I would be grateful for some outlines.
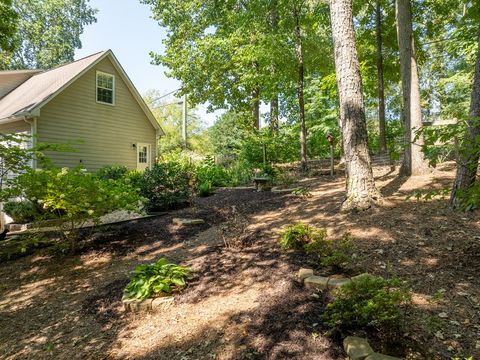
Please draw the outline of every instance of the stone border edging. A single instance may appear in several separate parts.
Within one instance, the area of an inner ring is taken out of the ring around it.
[[[367,339],[362,338],[353,336],[349,336],[344,339],[343,344],[344,349],[347,354],[349,360],[400,360],[400,358],[382,354],[374,352],[369,343]]]
[[[301,268],[298,273],[298,278],[304,283],[305,287],[310,288],[315,288],[323,290],[327,290],[333,288],[337,288],[347,284],[353,279],[363,276],[368,274],[362,274],[349,278],[345,278],[334,276],[336,275],[326,277],[322,276],[315,276],[312,269]]]
[[[122,297],[122,302],[125,311],[130,312],[138,312],[153,311],[162,310],[168,308],[174,301],[174,296],[169,296],[154,298],[149,298],[142,300],[128,297],[128,293],[124,293]]]
[[[174,224],[184,226],[188,226],[204,224],[206,222],[202,219],[196,219],[178,218],[173,218],[172,221]]]
[[[287,193],[289,194],[298,189],[299,189],[299,187],[291,188],[283,188],[283,189],[278,186],[274,187],[272,187],[271,192],[274,193]]]

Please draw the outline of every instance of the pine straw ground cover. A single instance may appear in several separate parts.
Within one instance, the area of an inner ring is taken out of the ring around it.
[[[319,318],[324,306],[324,296],[315,297],[295,280],[295,272],[310,261],[301,251],[281,252],[277,243],[277,231],[285,224],[300,221],[327,228],[329,237],[338,237],[347,231],[351,233],[358,249],[353,271],[385,276],[397,275],[409,282],[414,292],[410,318],[414,319],[407,333],[397,335],[400,343],[386,350],[401,355],[416,354],[417,358],[443,359],[462,354],[480,357],[480,349],[476,349],[480,331],[480,237],[478,212],[465,214],[450,212],[444,199],[427,202],[405,201],[406,195],[419,188],[428,189],[450,184],[454,174],[452,164],[446,164],[429,175],[405,180],[385,168],[375,168],[377,183],[386,197],[382,207],[359,214],[341,215],[338,211],[344,191],[344,179],[340,176],[333,179],[327,176],[303,181],[301,186],[308,186],[313,196],[305,199],[282,194],[264,193],[238,189],[220,190],[213,196],[196,200],[194,208],[176,211],[163,217],[120,225],[93,236],[87,247],[73,257],[53,254],[50,249],[40,249],[33,255],[0,264],[0,358],[16,359],[340,359],[344,357],[339,340],[325,337]],[[185,291],[176,297],[175,304],[165,312],[141,314],[124,313],[121,306],[121,296],[130,271],[138,264],[151,262],[162,257],[195,269],[195,276]],[[191,217],[205,218],[207,224],[184,229],[172,223],[172,217]],[[375,349],[379,351],[382,344],[373,342]]]

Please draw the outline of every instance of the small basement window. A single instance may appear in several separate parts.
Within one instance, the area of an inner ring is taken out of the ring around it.
[[[114,75],[106,73],[100,72],[96,72],[96,90],[97,102],[107,104],[114,105],[115,101],[115,79]]]

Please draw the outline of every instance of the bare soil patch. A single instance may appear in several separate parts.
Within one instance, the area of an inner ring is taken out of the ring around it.
[[[324,306],[324,298],[315,296],[296,281],[295,272],[302,266],[315,264],[303,252],[281,252],[277,244],[277,232],[285,224],[300,220],[327,229],[330,236],[339,237],[347,231],[353,235],[358,251],[353,273],[365,272],[385,276],[397,275],[409,282],[414,292],[410,330],[399,336],[399,346],[386,349],[404,355],[417,353],[417,358],[445,359],[457,355],[480,357],[476,344],[480,337],[480,261],[479,213],[462,214],[449,211],[446,200],[426,202],[405,199],[406,195],[417,189],[430,189],[449,185],[453,177],[452,164],[446,164],[427,176],[408,179],[399,178],[388,168],[375,168],[377,183],[386,198],[382,206],[360,214],[342,214],[338,212],[344,193],[344,178],[324,176],[302,181],[302,186],[309,187],[313,197],[304,199],[284,194],[258,193],[250,189],[221,189],[213,196],[196,200],[192,208],[175,211],[162,217],[132,222],[111,227],[91,236],[85,247],[74,256],[54,254],[50,249],[40,249],[33,255],[0,264],[0,358],[10,359],[340,359],[344,357],[339,340],[326,337],[319,318]],[[152,262],[161,256],[195,269],[195,277],[184,292],[176,296],[175,304],[164,312],[140,314],[122,312],[121,297],[130,272],[137,264]],[[188,227],[172,224],[173,217],[202,218],[207,224]]]

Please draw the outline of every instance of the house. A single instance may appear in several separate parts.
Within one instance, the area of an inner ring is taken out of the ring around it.
[[[0,133],[18,133],[31,134],[33,143],[73,144],[74,152],[51,152],[46,155],[59,167],[75,167],[81,165],[89,171],[94,171],[106,165],[124,165],[131,169],[143,170],[151,166],[154,161],[157,150],[157,140],[163,133],[160,126],[118,61],[111,50],[103,51],[47,71],[37,70],[0,71]]]
[[[31,135],[32,143],[72,144],[73,152],[51,152],[46,154],[58,167],[75,167],[80,165],[91,172],[108,165],[124,165],[131,169],[144,170],[154,163],[157,152],[157,143],[159,136],[163,135],[162,129],[112,52],[112,50],[103,51],[47,71],[35,70],[0,71],[0,133],[19,133]],[[5,223],[0,203],[0,232]],[[37,164],[33,160],[32,167],[36,168]]]

